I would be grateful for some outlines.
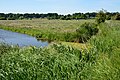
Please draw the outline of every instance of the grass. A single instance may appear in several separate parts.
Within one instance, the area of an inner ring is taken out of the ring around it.
[[[37,19],[33,20],[21,20],[15,21],[17,20],[10,21],[12,20],[8,21],[0,21],[0,24],[6,26],[14,27],[23,28],[28,28],[26,29],[31,28],[35,30],[38,30],[42,32],[44,31],[45,32],[52,32],[57,33],[55,32],[59,33],[70,32],[68,31],[72,32],[75,31],[76,27],[77,28],[78,25],[79,27],[81,22],[79,21],[73,21],[75,20],[71,21],[58,20],[54,20],[40,19]],[[81,21],[84,22],[86,21]]]
[[[62,44],[54,44],[44,48],[28,47],[21,48],[12,46],[4,45],[0,44],[0,52],[1,50],[0,57],[0,63],[1,61],[0,68],[0,78],[3,80],[9,80],[13,79],[18,80],[32,80],[30,79],[39,80],[78,80],[119,80],[120,78],[120,52],[120,21],[106,21],[106,22],[99,25],[99,29],[100,29],[98,34],[93,36],[92,37],[86,44],[73,43],[63,42],[59,42]],[[86,48],[83,47],[86,46]]]
[[[86,49],[90,48],[90,45],[85,43],[80,43],[68,42],[57,42],[59,43],[66,46],[70,46],[77,49]]]
[[[76,29],[77,28],[83,23],[87,21],[88,22],[93,22],[93,20],[77,20],[79,21],[75,20],[54,20],[40,19],[35,19],[33,20],[6,20],[8,21],[4,20],[2,20],[4,21],[0,20],[0,24],[6,26],[14,27],[23,28],[28,28],[37,29],[38,30],[48,32],[46,31],[50,32],[48,31],[53,32],[59,32],[57,33],[61,32],[59,33],[70,32],[74,32]]]
[[[62,41],[73,42],[75,41],[76,33],[76,29],[80,27],[82,24],[83,23],[88,22],[92,22],[93,24],[93,20],[77,20],[79,21],[75,20],[55,20],[39,19],[36,19],[32,20],[11,20],[5,21],[7,20],[0,21],[0,27],[1,29],[10,30],[10,31],[22,33],[30,35],[36,37],[38,39],[40,39],[52,41],[56,40],[57,41]]]
[[[96,66],[95,64],[91,72],[91,73],[94,77],[91,78],[93,79],[106,80],[110,79],[108,80],[116,80],[120,79],[120,66],[119,68],[120,64],[120,60],[119,62],[120,54],[120,34],[119,36],[120,32],[120,21],[109,21],[105,23],[100,25],[99,27],[101,31],[100,30],[99,34],[90,40],[91,45],[94,46],[97,51],[98,56],[97,57]]]
[[[60,79],[67,80],[65,79],[74,80],[72,79],[76,80],[81,79],[85,77],[83,73],[86,70],[84,70],[87,66],[88,68],[90,63],[91,65],[94,60],[93,59],[93,54],[91,54],[85,51],[80,52],[82,51],[69,47],[64,47],[66,46],[58,45],[55,44],[50,47],[52,48],[41,48],[29,47],[20,49],[15,47],[12,47],[12,49],[9,49],[8,52],[3,53],[1,57],[2,61],[0,74],[1,78],[1,79],[5,80],[4,79],[8,80],[15,79],[21,79],[28,80],[32,79],[43,80],[49,79],[54,80],[52,79],[62,80]]]

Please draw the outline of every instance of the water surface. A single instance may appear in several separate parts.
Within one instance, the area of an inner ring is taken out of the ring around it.
[[[39,41],[34,37],[24,34],[13,32],[1,29],[0,30],[0,43],[4,42],[5,43],[9,44],[10,45],[17,45],[21,47],[26,46],[30,46],[43,47],[48,46],[49,43],[46,41],[42,42],[44,41],[39,40]]]

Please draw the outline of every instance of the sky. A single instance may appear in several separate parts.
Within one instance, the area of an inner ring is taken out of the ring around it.
[[[102,8],[108,11],[109,12],[120,12],[120,0],[0,0],[0,13],[52,13],[67,14],[71,14],[77,12],[81,12],[85,13],[86,12],[96,12],[102,9]]]

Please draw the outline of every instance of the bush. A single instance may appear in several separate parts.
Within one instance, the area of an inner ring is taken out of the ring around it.
[[[0,17],[0,20],[8,20],[4,17]]]
[[[116,20],[120,20],[120,14],[116,14],[115,19]]]
[[[110,15],[106,15],[106,20],[111,20],[111,16]]]
[[[91,36],[96,34],[98,31],[97,25],[93,23],[85,23],[82,25],[77,29],[76,30],[76,34],[77,42],[85,42],[89,39],[90,39]]]
[[[106,16],[105,11],[104,10],[100,10],[97,15],[96,18],[96,22],[99,24],[105,22]]]

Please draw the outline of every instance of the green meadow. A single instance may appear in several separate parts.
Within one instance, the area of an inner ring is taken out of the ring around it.
[[[12,46],[2,43],[0,45],[0,79],[3,80],[119,80],[120,78],[120,25],[120,21],[114,20],[109,20],[104,23],[100,23],[99,25],[95,26],[96,24],[94,19],[82,20],[56,20],[38,19],[34,19],[32,20],[1,20],[0,23],[0,29],[10,30],[10,31],[22,33],[34,36],[38,39],[43,39],[52,41],[52,42],[49,46],[42,48],[32,46],[28,47],[24,47],[20,48],[19,46]],[[78,35],[76,35],[76,33],[80,33],[78,29],[84,30]],[[81,43],[77,39],[81,40],[83,39],[86,41]],[[86,24],[85,24],[85,22],[90,23],[92,24]],[[91,29],[91,25],[95,27]],[[88,33],[89,29],[88,28],[90,28],[90,33]],[[89,26],[85,29],[86,25],[87,25]],[[97,28],[100,31],[96,31]],[[80,36],[80,38],[77,37]],[[77,32],[75,31],[78,30]]]
[[[0,25],[1,25],[0,27],[1,29],[10,30],[10,31],[22,33],[30,35],[35,37],[39,40],[40,39],[52,41],[56,40],[57,41],[73,42],[78,42],[75,40],[76,34],[76,29],[80,27],[83,23],[87,22],[88,23],[94,23],[94,20],[90,19],[91,20],[55,20],[39,19],[35,19],[31,20],[6,20],[0,21]]]

